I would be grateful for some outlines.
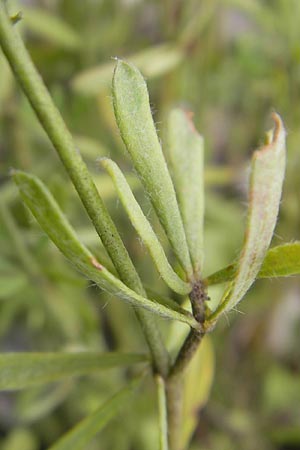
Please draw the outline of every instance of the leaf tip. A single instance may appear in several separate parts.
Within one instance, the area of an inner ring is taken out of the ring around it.
[[[136,76],[140,79],[144,81],[144,79],[141,73],[137,67],[133,64],[132,63],[120,58],[116,58],[116,63],[114,71],[113,80],[113,85],[114,85],[116,81],[120,80],[121,81],[128,81],[131,77]]]
[[[96,163],[99,168],[106,168],[108,164],[109,158],[104,156],[105,157],[101,157],[97,158]]]
[[[10,175],[13,179],[15,183],[19,186],[25,181],[28,179],[29,175],[25,172],[12,168],[11,167],[9,174],[10,172]]]
[[[283,122],[279,114],[275,112],[273,112],[271,116],[271,117],[275,124],[273,134],[273,142],[277,141],[280,139],[280,135],[283,134],[284,137],[286,133],[285,128],[283,124]]]
[[[285,146],[285,141],[286,133],[284,125],[280,115],[274,111],[271,115],[271,117],[274,123],[274,127],[265,134],[265,144],[254,152],[254,159],[262,157],[266,153],[270,151],[274,151],[276,148],[281,149]]]

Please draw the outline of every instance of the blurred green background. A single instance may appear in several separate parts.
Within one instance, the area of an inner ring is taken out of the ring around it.
[[[271,127],[270,114],[274,109],[281,114],[288,132],[288,165],[280,216],[272,245],[300,239],[300,0],[26,0],[10,2],[12,12],[23,11],[23,19],[17,25],[37,66],[74,137],[143,280],[161,294],[172,295],[163,284],[116,198],[112,185],[106,175],[97,168],[96,158],[107,154],[121,165],[144,209],[160,231],[157,221],[125,154],[114,120],[110,88],[115,56],[126,58],[138,66],[147,79],[154,116],[163,146],[167,113],[174,106],[182,106],[194,112],[195,123],[206,142],[206,220],[205,224],[206,256],[205,276],[221,268],[237,257],[242,240],[247,197],[247,166],[253,150],[263,141],[264,131]],[[109,350],[134,351],[146,349],[133,312],[118,300],[108,296],[76,273],[52,245],[23,206],[9,177],[9,168],[14,167],[39,175],[51,190],[83,241],[101,258],[103,250],[82,206],[55,153],[14,79],[2,54],[0,55],[0,351]],[[213,334],[209,358],[215,358],[214,379],[208,403],[204,395],[197,405],[199,422],[190,447],[194,450],[295,450],[300,448],[300,293],[299,278],[259,281],[239,306],[239,311],[222,320]],[[43,450],[126,381],[126,372],[114,370],[101,375],[19,392],[0,394],[0,448],[4,450]],[[157,419],[151,382],[125,413],[105,429],[87,450],[145,450],[157,448]],[[199,373],[190,389],[201,390],[204,377]],[[169,324],[160,320],[160,326],[166,337],[172,335]],[[212,302],[216,302],[221,292],[219,287],[211,289]]]

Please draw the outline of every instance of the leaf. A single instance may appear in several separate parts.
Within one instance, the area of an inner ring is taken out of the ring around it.
[[[235,264],[231,264],[226,267],[210,275],[205,279],[205,283],[209,286],[218,284],[223,283],[228,281],[232,281],[235,275],[236,270],[236,266]]]
[[[147,309],[163,317],[182,321],[193,327],[198,327],[197,323],[191,315],[186,311],[179,313],[159,303],[154,300],[150,300],[138,294],[129,288],[120,280],[113,275],[102,265],[97,260],[92,254],[78,239],[75,232],[61,211],[53,197],[42,182],[36,177],[20,171],[15,171],[13,177],[19,188],[22,198],[38,222],[45,232],[58,248],[75,267],[89,279],[93,280],[97,284],[103,289],[119,297],[135,306]]]
[[[86,449],[89,442],[109,421],[121,411],[121,409],[128,405],[134,392],[140,383],[140,379],[136,379],[128,384],[128,386],[121,390],[110,399],[103,405],[102,405],[94,412],[83,420],[63,436],[60,440],[48,449],[50,450],[77,450]]]
[[[38,439],[34,431],[27,428],[23,428],[19,423],[9,431],[6,435],[5,439],[1,440],[1,450],[36,450],[39,448]]]
[[[275,122],[275,128],[272,134],[268,134],[268,142],[264,147],[254,153],[252,160],[250,182],[249,201],[247,223],[243,247],[234,278],[229,287],[225,292],[218,308],[207,321],[213,323],[221,313],[231,310],[244,296],[254,281],[258,274],[272,238],[278,215],[285,170],[286,151],[285,148],[285,131],[281,119],[278,114],[273,114],[273,118]]]
[[[151,113],[147,88],[146,84],[138,69],[131,64],[119,60],[116,66],[113,79],[113,100],[116,119],[123,140],[130,155],[136,170],[149,197],[179,261],[188,275],[192,275],[192,268],[184,230],[177,202],[173,184],[166,164],[158,138]]]
[[[158,293],[153,289],[147,285],[145,285],[145,290],[147,294],[147,297],[151,298],[155,298],[156,301],[166,306],[168,306],[172,309],[182,313],[183,311],[186,312],[186,310],[181,307],[176,301],[171,298],[164,295]]]
[[[107,174],[103,174],[99,175],[99,174],[95,176],[94,175],[95,184],[98,189],[101,190],[101,195],[106,201],[109,197],[110,198],[116,197],[116,193],[114,188],[111,182],[111,176],[110,178]],[[131,190],[135,191],[136,190],[140,190],[141,186],[140,181],[133,173],[126,173],[126,178]]]
[[[79,148],[80,152],[83,156],[85,158],[91,158],[93,161],[96,157],[103,156],[106,154],[108,154],[109,150],[105,147],[106,146],[97,140],[87,136],[81,135],[75,135],[74,138],[75,145]]]
[[[259,278],[263,278],[282,277],[300,274],[300,242],[295,242],[278,246],[273,248],[269,250],[263,263],[260,271],[258,275]]]
[[[5,299],[13,296],[17,294],[21,291],[27,286],[28,282],[28,281],[27,277],[23,274],[18,272],[13,272],[15,273],[11,274],[0,275],[0,299]]]
[[[159,241],[149,222],[145,216],[141,208],[135,198],[122,172],[116,163],[107,158],[103,158],[98,161],[104,169],[108,172],[112,179],[118,195],[129,217],[131,222],[147,248],[160,274],[167,285],[176,292],[183,295],[188,294],[191,290],[191,285],[183,281],[174,271],[168,261],[162,246]]]
[[[38,8],[26,8],[24,15],[24,23],[27,29],[28,29],[35,34],[46,39],[56,45],[68,50],[76,50],[81,47],[82,42],[78,33],[68,24],[59,17],[53,15]]]
[[[175,109],[170,114],[168,126],[168,145],[173,178],[186,235],[190,253],[196,277],[199,278],[203,265],[203,232],[204,210],[204,185],[203,162],[203,140],[202,136],[198,134],[191,119],[192,114],[180,109]]]
[[[144,74],[148,79],[160,76],[175,68],[182,60],[184,56],[183,52],[179,49],[170,44],[165,43],[143,50],[140,52],[128,56],[128,60],[132,61]],[[72,81],[72,86],[75,91],[85,95],[98,95],[100,91],[104,90],[110,86],[112,76],[115,64],[116,62],[112,61],[100,65],[90,69],[85,70],[75,77]]]
[[[166,397],[165,384],[164,380],[161,376],[157,375],[155,378],[156,383],[158,400],[159,420],[159,450],[168,450],[168,434],[167,413],[167,406]]]
[[[257,277],[258,278],[268,278],[285,277],[300,274],[300,242],[294,242],[285,244],[271,248],[267,253]],[[233,279],[236,269],[235,264],[232,264],[214,273],[208,277],[205,280],[208,285],[212,285],[229,281]]]
[[[141,354],[119,353],[79,352],[81,353],[8,353],[0,354],[0,390],[10,390],[23,389],[41,383],[49,383],[60,380],[66,377],[71,377],[90,374],[105,369],[128,366],[129,365],[147,361],[147,357]]]
[[[214,376],[215,362],[215,358],[213,346],[209,336],[205,336],[203,340],[186,371],[184,379],[183,396],[183,415],[184,420],[182,432],[182,443],[181,448],[188,448],[188,445],[199,419],[198,413],[206,404],[209,398]]]
[[[39,384],[33,387],[30,387],[18,392],[17,399],[14,409],[14,416],[17,423],[33,423],[39,421],[48,416],[57,408],[65,402],[72,392],[76,391],[77,387],[76,379],[72,378],[66,378],[65,380],[61,380],[57,383],[51,384]]]

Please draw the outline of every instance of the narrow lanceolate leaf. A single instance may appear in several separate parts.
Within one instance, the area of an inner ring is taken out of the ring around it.
[[[180,109],[175,109],[170,114],[168,126],[168,145],[173,177],[188,244],[195,275],[198,278],[203,267],[203,229],[204,207],[204,186],[203,163],[203,138],[197,132],[191,119],[190,113]]]
[[[152,78],[160,76],[168,72],[178,65],[184,57],[184,53],[180,48],[168,43],[164,43],[149,48],[137,53],[132,54],[127,58],[131,61],[141,70],[145,77]],[[77,75],[72,81],[72,85],[73,89],[82,94],[87,95],[98,95],[102,90],[107,89],[110,85],[115,64],[114,60],[89,69],[85,70]]]
[[[205,283],[209,286],[219,284],[226,282],[231,281],[234,279],[237,268],[235,264],[231,264],[218,271],[213,273],[210,275],[205,279]]]
[[[285,277],[300,274],[300,242],[296,242],[292,243],[289,243],[274,247],[268,251],[257,276],[257,278],[268,278]],[[229,281],[233,279],[236,271],[236,265],[232,264],[206,278],[207,285],[213,285]]]
[[[263,278],[282,277],[300,274],[300,242],[290,243],[278,246],[273,248],[269,250],[263,263],[261,269],[259,273],[259,278]]]
[[[107,158],[104,158],[99,161],[102,167],[104,167],[111,177],[116,188],[119,197],[130,219],[132,224],[146,246],[161,276],[168,286],[176,292],[183,295],[189,293],[191,290],[191,285],[182,280],[174,271],[168,261],[162,246],[134,196],[126,179],[116,163]]]
[[[255,152],[252,160],[250,182],[249,202],[247,224],[242,252],[235,272],[235,276],[229,287],[226,291],[221,301],[220,305],[209,320],[213,320],[223,312],[234,308],[237,304],[244,296],[254,281],[258,274],[270,244],[277,219],[279,208],[284,177],[286,156],[285,141],[285,132],[280,116],[274,113],[275,128],[269,137],[267,144],[262,148]]]
[[[136,170],[148,194],[178,259],[189,277],[192,273],[192,267],[183,226],[172,181],[162,151],[153,120],[149,103],[149,98],[146,83],[137,68],[130,64],[119,60],[116,66],[113,79],[113,100],[116,119],[124,142],[130,155]]]
[[[24,11],[24,24],[31,32],[41,37],[46,39],[56,45],[69,50],[75,50],[81,47],[82,43],[80,36],[73,28],[59,17],[51,14],[50,13],[38,8],[26,8]]]
[[[95,352],[91,353],[83,352],[78,353],[6,353],[0,355],[0,390],[15,390],[29,387],[38,384],[55,382],[64,378],[91,374],[101,370],[117,367],[122,367],[138,363],[147,361],[147,357],[141,354],[111,353],[101,353]]]
[[[103,289],[121,298],[137,307],[141,307],[151,311],[154,313],[170,319],[183,321],[193,327],[197,327],[196,321],[188,312],[184,310],[180,313],[169,308],[154,300],[150,300],[138,294],[129,288],[120,280],[110,273],[79,240],[75,232],[61,211],[53,197],[43,183],[36,177],[19,171],[15,171],[13,176],[15,181],[19,188],[21,196],[42,228],[58,248],[73,265],[90,280],[92,280]]]
[[[82,450],[86,449],[88,444],[104,426],[120,412],[124,407],[129,406],[132,396],[140,383],[140,379],[136,379],[123,389],[116,394],[103,405],[102,405],[94,412],[89,416],[84,419],[76,426],[67,433],[56,443],[48,450]]]

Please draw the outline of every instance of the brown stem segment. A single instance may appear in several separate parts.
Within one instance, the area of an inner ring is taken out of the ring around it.
[[[183,344],[179,352],[174,364],[171,369],[169,373],[169,379],[172,379],[183,374],[183,373],[192,359],[205,333],[204,332],[200,332],[196,330],[191,330]]]
[[[193,288],[190,294],[190,299],[194,316],[199,323],[203,324],[205,320],[205,301],[209,300],[206,289],[206,284],[201,280],[197,281],[193,283]]]

